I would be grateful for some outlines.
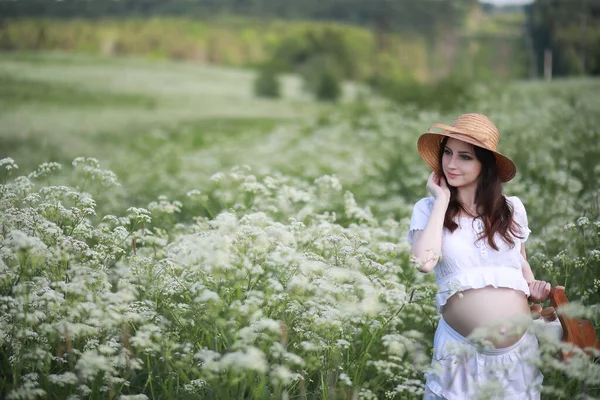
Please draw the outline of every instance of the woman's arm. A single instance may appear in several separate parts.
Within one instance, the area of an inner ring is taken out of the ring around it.
[[[432,272],[441,255],[442,236],[444,220],[448,202],[444,199],[435,199],[433,207],[424,231],[416,230],[413,236],[413,243],[411,249],[411,254],[419,260],[418,266],[418,270],[424,273],[428,273]]]
[[[530,291],[529,301],[540,302],[547,300],[550,294],[551,288],[551,284],[544,281],[540,281],[536,280],[529,264],[527,261],[526,248],[524,242],[521,245],[521,253],[524,259],[525,259],[525,263],[522,268],[522,272],[524,277],[528,284]]]
[[[535,280],[533,273],[529,264],[527,260],[526,249],[525,243],[521,243],[521,254],[525,260],[525,264],[524,264],[522,269],[523,275],[528,284],[533,281]]]

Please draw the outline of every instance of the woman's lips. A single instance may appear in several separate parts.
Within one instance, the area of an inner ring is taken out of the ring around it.
[[[447,177],[450,178],[452,178],[453,179],[458,177],[460,175],[449,173],[447,173]]]

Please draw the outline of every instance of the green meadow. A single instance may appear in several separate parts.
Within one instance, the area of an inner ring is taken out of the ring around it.
[[[566,287],[573,306],[568,312],[590,319],[599,328],[600,296],[600,112],[600,81],[592,78],[476,84],[466,106],[445,112],[388,102],[356,84],[345,83],[343,100],[335,104],[314,102],[303,90],[301,80],[291,75],[282,77],[283,96],[271,101],[253,97],[254,71],[189,63],[54,53],[0,53],[0,397],[27,399],[149,399],[418,399],[423,395],[423,374],[429,363],[436,320],[434,277],[417,273],[410,259],[406,232],[414,202],[427,195],[424,187],[429,172],[416,151],[416,139],[435,122],[449,123],[461,112],[482,112],[501,129],[500,150],[514,160],[520,172],[503,190],[520,197],[526,207],[532,234],[527,243],[528,258],[536,277]],[[561,344],[549,339],[541,341],[545,399],[600,397],[600,367],[579,350],[568,366],[556,356]],[[499,394],[494,387],[482,388],[481,399]],[[438,94],[453,99],[452,91]]]
[[[292,76],[282,78],[283,99],[275,101],[254,98],[253,91],[253,71],[182,63],[67,55],[63,53],[10,53],[2,55],[0,63],[0,140],[3,157],[11,155],[27,171],[44,161],[69,162],[77,156],[92,156],[98,158],[105,166],[114,170],[125,182],[136,186],[147,200],[172,187],[153,179],[154,174],[185,174],[191,171],[184,158],[195,158],[205,165],[194,165],[207,176],[214,171],[233,166],[237,162],[235,157],[223,156],[216,158],[216,154],[233,153],[249,143],[255,143],[275,126],[312,116],[329,106],[314,104],[302,90],[300,81]],[[150,174],[143,179],[134,172],[142,169]]]

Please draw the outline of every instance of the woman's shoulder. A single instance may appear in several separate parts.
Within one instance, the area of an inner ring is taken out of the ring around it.
[[[512,210],[512,215],[515,220],[522,226],[526,226],[528,224],[527,219],[527,212],[523,203],[519,197],[515,196],[505,196],[507,201],[509,205]]]
[[[427,197],[421,199],[415,203],[412,214],[410,223],[410,227],[408,233],[408,237],[409,243],[413,243],[413,232],[416,230],[424,230],[427,222],[432,211],[434,198],[432,197]]]
[[[531,231],[528,226],[528,219],[527,212],[523,203],[519,197],[515,196],[506,196],[507,201],[510,203],[512,210],[512,216],[513,220],[517,222],[521,229],[521,233],[522,237],[520,240],[524,243],[527,239]]]
[[[512,206],[513,210],[518,211],[524,210],[524,205],[520,198],[517,196],[512,196],[504,195],[504,196],[508,203]]]
[[[433,207],[434,202],[435,198],[432,196],[428,197],[425,197],[416,202],[414,206],[415,209],[425,210],[429,210],[430,211]]]

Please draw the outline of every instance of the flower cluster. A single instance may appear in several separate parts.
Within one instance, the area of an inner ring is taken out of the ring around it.
[[[323,176],[311,184],[284,177],[257,178],[240,167],[218,177],[208,194],[225,208],[213,217],[198,215],[185,225],[170,219],[186,205],[163,197],[143,208],[129,207],[121,217],[114,215],[96,216],[96,202],[78,186],[45,186],[37,181],[60,168],[40,167],[42,172],[8,181],[2,188],[0,267],[2,271],[0,302],[2,313],[2,346],[8,358],[3,370],[11,370],[19,383],[6,388],[9,398],[31,398],[53,394],[72,398],[109,393],[155,397],[177,387],[189,394],[217,393],[223,398],[230,396],[234,380],[238,391],[262,399],[264,389],[276,394],[307,393],[327,382],[328,391],[355,390],[359,393],[422,393],[420,378],[427,363],[427,335],[414,333],[428,330],[436,309],[430,304],[414,301],[433,284],[411,268],[403,236],[406,226],[389,219],[378,221],[369,210],[360,206],[334,176]],[[194,192],[189,195],[190,206],[202,208],[201,192]],[[96,166],[87,172],[110,177]]]
[[[30,399],[52,396],[56,398],[251,398],[334,397],[369,399],[421,397],[423,392],[423,373],[429,366],[436,315],[433,277],[417,272],[406,235],[412,203],[424,196],[428,170],[413,147],[417,137],[432,121],[451,121],[453,116],[398,108],[372,100],[359,112],[339,110],[323,119],[286,125],[255,139],[249,135],[219,141],[217,145],[186,153],[163,137],[160,148],[143,156],[131,154],[112,160],[125,184],[120,187],[114,175],[93,158],[77,158],[68,169],[50,162],[21,177],[14,159],[0,159],[0,349],[0,397]],[[554,86],[557,95],[540,97],[538,84],[511,87],[504,92],[482,96],[476,106],[496,123],[502,132],[501,150],[515,160],[520,174],[504,188],[506,193],[519,196],[526,206],[532,234],[526,246],[535,277],[566,286],[572,306],[562,312],[599,321],[600,217],[597,207],[599,96],[573,82]],[[547,396],[573,397],[582,385],[597,390],[600,372],[582,351],[567,365],[555,356],[564,345],[548,339],[542,343],[539,365],[545,375],[544,392]],[[493,383],[482,389],[484,398],[498,392]],[[168,137],[159,129],[149,135]],[[233,159],[240,166],[227,169]]]

